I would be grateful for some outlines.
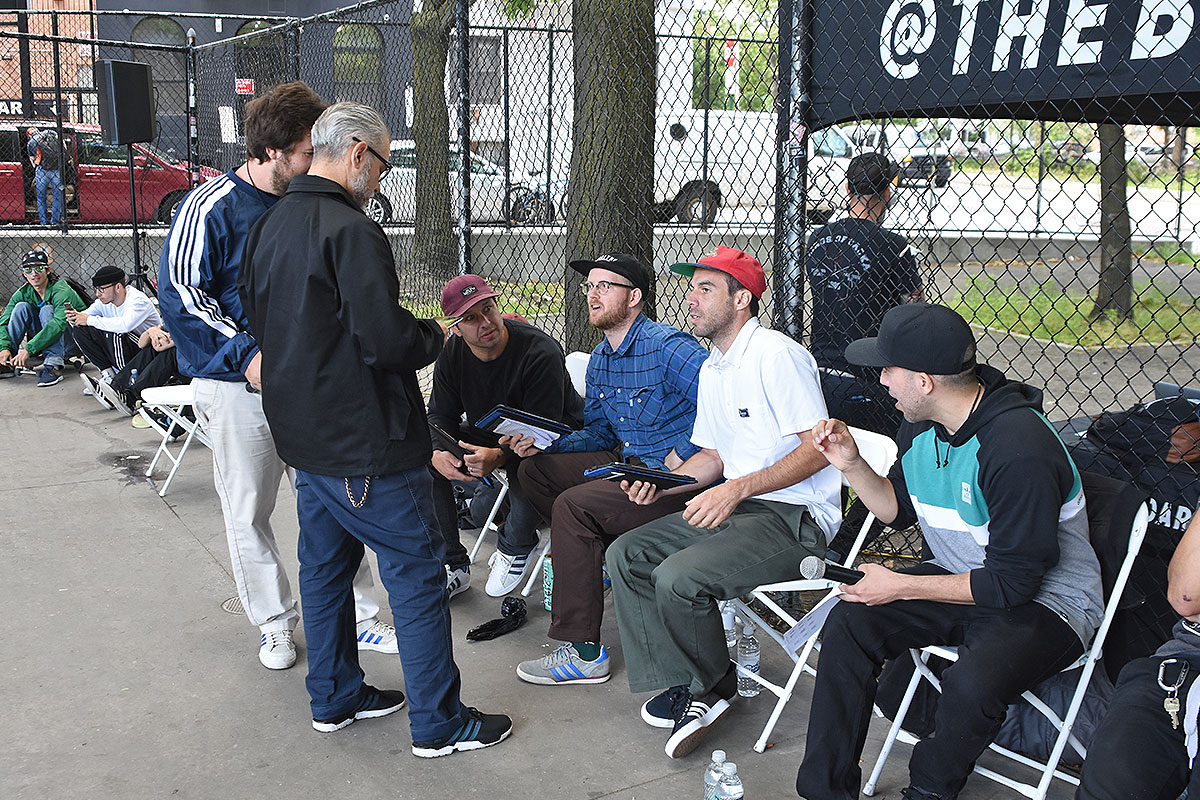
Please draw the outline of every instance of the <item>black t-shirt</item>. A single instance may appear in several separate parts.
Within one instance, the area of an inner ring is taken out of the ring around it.
[[[820,367],[855,372],[844,358],[845,347],[855,339],[875,335],[884,314],[891,308],[909,300],[922,289],[913,251],[904,237],[889,231],[869,220],[848,217],[823,226],[812,234],[807,245],[806,268],[813,297],[811,351]]]
[[[499,403],[565,423],[578,429],[583,423],[583,400],[574,389],[566,370],[563,350],[555,340],[538,328],[518,321],[504,320],[510,338],[501,356],[490,362],[480,362],[460,336],[450,336],[435,365],[429,409],[429,420],[449,433],[473,444],[496,447],[498,436],[470,428],[460,431],[459,422],[464,411],[469,423],[475,423]]]

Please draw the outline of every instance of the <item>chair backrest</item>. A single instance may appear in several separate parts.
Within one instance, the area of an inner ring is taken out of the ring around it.
[[[1155,382],[1153,386],[1156,400],[1170,399],[1176,397],[1182,396],[1194,402],[1200,402],[1200,388],[1188,386],[1182,386],[1164,381]]]
[[[590,354],[579,351],[575,351],[566,355],[566,367],[573,386],[581,397],[586,397],[586,384],[585,380],[587,368],[590,358]]]
[[[1140,549],[1141,541],[1133,542],[1132,538],[1144,535],[1147,522],[1147,512],[1144,506],[1147,494],[1128,483],[1097,473],[1081,472],[1081,480],[1086,501],[1090,540],[1100,564],[1104,596],[1107,602],[1130,551]],[[1127,594],[1122,605],[1129,606],[1131,598]],[[1140,601],[1141,597],[1132,599],[1135,604]]]
[[[898,454],[898,446],[889,436],[853,427],[848,428],[858,447],[861,456],[872,468],[876,473],[886,476],[890,470]],[[843,474],[842,479],[843,485],[849,486]]]

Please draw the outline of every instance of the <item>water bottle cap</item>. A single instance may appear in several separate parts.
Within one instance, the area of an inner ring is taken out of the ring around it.
[[[720,763],[726,761],[726,754],[724,750],[718,749],[713,751],[712,756],[712,761]]]
[[[755,632],[755,628],[753,624],[749,623],[745,623],[743,626],[743,636],[748,637],[753,636]]]
[[[721,768],[723,774],[727,776],[731,776],[736,774],[736,764],[733,762],[728,762],[728,761],[723,764]]]

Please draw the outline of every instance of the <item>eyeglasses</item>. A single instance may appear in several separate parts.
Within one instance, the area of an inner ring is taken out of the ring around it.
[[[381,155],[368,144],[357,137],[352,137],[353,141],[363,143],[371,154],[380,161],[382,165],[379,174],[379,180],[382,180],[391,170],[393,166],[388,159]]]
[[[109,284],[101,286],[96,286],[94,287],[97,293],[105,291],[114,288],[117,284]]]
[[[586,296],[590,293],[592,289],[595,289],[599,295],[607,295],[611,289],[617,287],[631,289],[638,288],[630,284],[616,283],[605,280],[596,282],[586,281],[581,284],[580,289],[582,295]]]
[[[47,265],[33,265],[31,266],[22,266],[22,272],[27,275],[34,274],[40,274],[49,271],[50,267]]]

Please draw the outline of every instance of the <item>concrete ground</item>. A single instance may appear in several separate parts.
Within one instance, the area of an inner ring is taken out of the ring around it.
[[[469,643],[463,636],[469,628],[499,615],[499,604],[482,591],[492,542],[482,550],[473,588],[453,600],[456,651],[466,703],[513,716],[515,729],[509,741],[487,750],[428,761],[411,756],[406,714],[364,721],[331,735],[312,731],[304,682],[303,631],[300,662],[289,671],[269,672],[257,662],[258,633],[241,617],[222,611],[221,602],[235,595],[219,504],[212,483],[210,454],[199,445],[189,454],[164,501],[142,475],[157,443],[153,434],[80,394],[81,383],[70,373],[61,385],[38,390],[32,376],[0,381],[0,553],[0,665],[9,736],[0,759],[0,796],[7,798],[153,798],[351,797],[360,798],[699,798],[707,755],[719,746],[738,764],[749,798],[795,797],[795,770],[804,750],[811,679],[803,678],[764,755],[750,749],[773,705],[768,694],[737,704],[694,754],[674,762],[663,755],[664,732],[644,725],[637,713],[646,696],[629,694],[615,623],[610,613],[603,636],[614,654],[614,680],[592,687],[537,687],[518,681],[513,670],[518,661],[546,653],[548,613],[532,602],[529,623],[495,642]],[[297,527],[292,490],[283,486],[273,521],[294,582]],[[361,659],[369,681],[381,687],[403,687],[399,658],[369,652]],[[908,746],[900,745],[880,785],[879,796],[896,798],[906,782]],[[974,776],[962,796],[971,800],[1016,796],[989,781]],[[763,674],[781,677],[791,665],[785,654],[764,646]],[[876,719],[865,751],[868,771],[886,728]],[[1069,787],[1056,782],[1050,797],[1069,798]]]

